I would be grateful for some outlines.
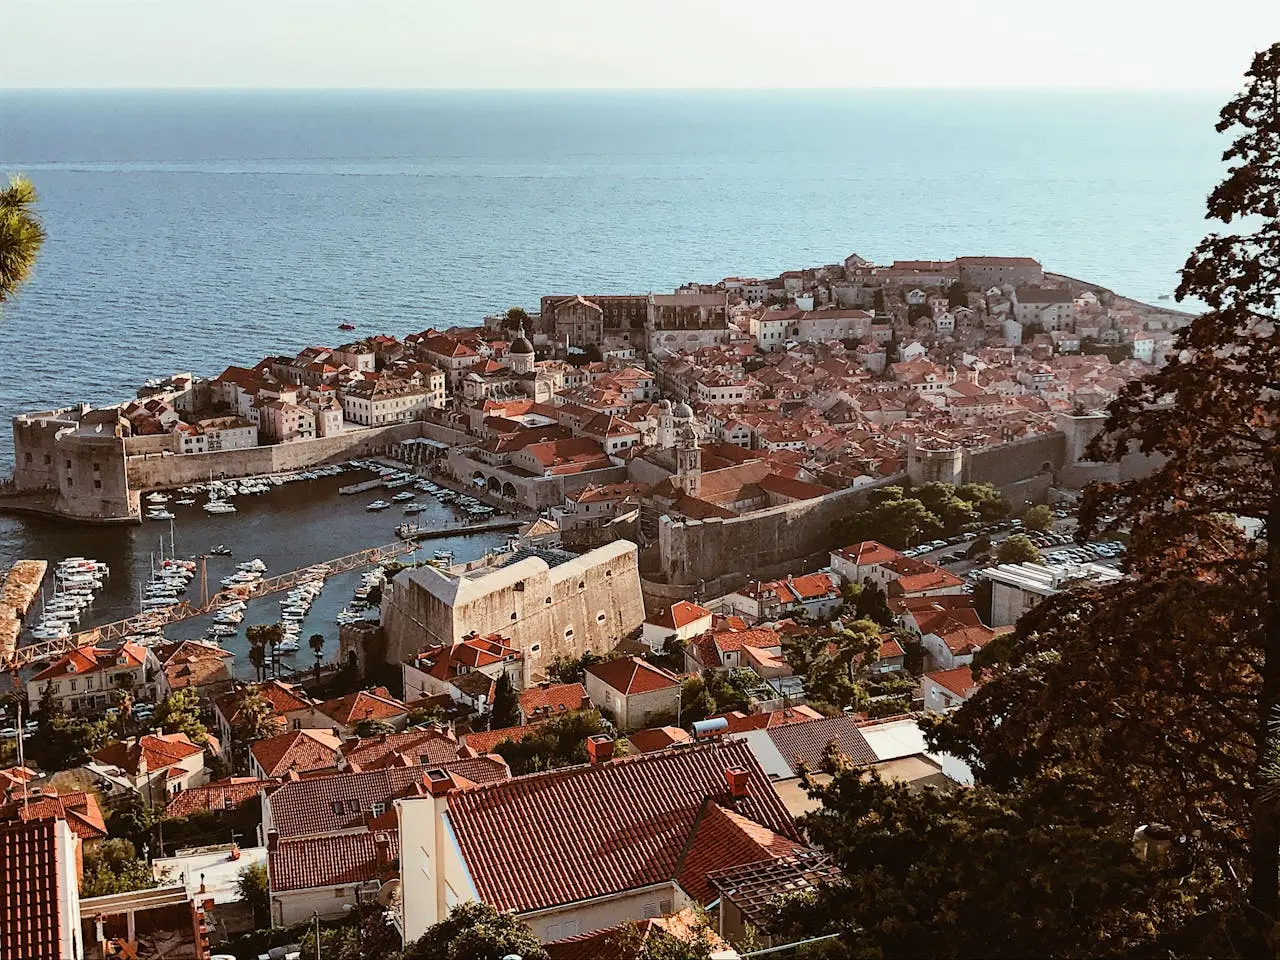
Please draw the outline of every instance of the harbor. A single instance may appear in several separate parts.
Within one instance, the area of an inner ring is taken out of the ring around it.
[[[203,556],[205,585],[209,597],[224,589],[223,581],[252,572],[268,578],[396,541],[404,511],[368,511],[380,488],[387,493],[380,470],[391,476],[404,468],[376,461],[360,461],[275,483],[262,477],[236,481],[234,493],[221,481],[158,493],[146,506],[159,515],[141,525],[109,527],[74,524],[36,517],[5,518],[0,526],[0,558],[8,567],[21,558],[42,557],[55,570],[67,558],[90,558],[110,573],[93,586],[90,601],[76,607],[77,621],[68,624],[70,634],[137,616],[145,605],[157,610],[181,601],[199,606],[203,588],[195,566]],[[504,545],[517,520],[482,520],[456,505],[421,492],[413,518],[424,538],[433,538],[433,550],[418,553],[406,542],[404,562],[435,559],[436,553],[464,562]],[[282,651],[281,672],[312,666],[315,659],[307,640],[315,633],[324,636],[320,657],[326,663],[337,655],[339,618],[348,620],[365,571],[352,569],[326,576],[304,605],[294,602],[288,612],[298,650]],[[282,594],[248,598],[238,618],[212,612],[163,627],[165,639],[211,639],[233,654],[232,671],[244,679],[254,677],[245,630],[251,625],[275,623],[283,619]],[[18,645],[32,642],[32,627],[42,622],[42,603],[52,603],[58,578],[44,575],[37,587],[28,588],[33,598]],[[340,487],[374,482],[362,496],[340,496]],[[235,508],[225,513],[205,510],[210,501]],[[256,562],[262,570],[241,570],[240,565]]]

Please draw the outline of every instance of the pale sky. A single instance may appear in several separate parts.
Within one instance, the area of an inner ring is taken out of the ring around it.
[[[0,87],[86,88],[101,87],[499,88],[1074,87],[1235,90],[1254,50],[1280,40],[1280,0],[815,0],[200,0],[1,0]]]

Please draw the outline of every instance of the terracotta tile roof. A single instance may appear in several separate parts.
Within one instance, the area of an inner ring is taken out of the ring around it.
[[[839,549],[837,554],[859,566],[879,564],[886,561],[900,558],[903,555],[896,550],[876,541],[864,541]]]
[[[804,763],[811,771],[819,771],[823,765],[829,744],[834,741],[839,752],[857,765],[874,763],[878,758],[859,730],[853,717],[837,716],[807,722],[788,724],[768,731],[768,736],[794,772],[798,774],[800,764]]]
[[[734,864],[754,863],[764,859],[784,857],[805,849],[799,843],[714,802],[709,802],[693,831],[693,835],[678,872],[677,879],[683,889],[699,903],[705,905],[715,898],[715,890],[707,883],[707,874]]]
[[[166,818],[178,818],[202,811],[221,811],[238,807],[258,795],[261,790],[276,785],[278,781],[244,777],[240,778],[228,778],[185,790],[176,795],[166,806],[165,813]]]
[[[938,567],[932,570],[901,577],[889,584],[889,592],[893,595],[900,595],[917,594],[928,590],[951,589],[964,585],[963,580]]]
[[[736,630],[720,630],[703,634],[690,641],[689,649],[694,651],[695,657],[704,669],[714,669],[723,665],[723,657],[726,653],[740,651],[748,647],[763,649],[780,649],[782,641],[778,633],[771,628],[762,627]]]
[[[652,618],[651,622],[658,626],[668,629],[675,630],[712,615],[710,610],[686,600],[680,600],[665,608]]]
[[[292,770],[301,773],[327,769],[337,769],[340,740],[332,731],[320,729],[304,729],[285,733],[253,742],[250,751],[267,778],[279,777]]]
[[[781,726],[792,723],[806,722],[811,720],[822,719],[822,715],[806,705],[787,707],[765,713],[747,714],[737,711],[713,715],[706,719],[725,719],[728,725],[724,734],[736,734]]]
[[[28,783],[38,778],[39,774],[30,768],[21,766],[14,766],[4,769],[0,769],[0,798],[11,789],[20,789],[24,783]]]
[[[126,642],[117,648],[86,646],[69,651],[32,679],[37,682],[70,675],[81,675],[101,669],[127,666],[136,667],[140,666],[146,661],[146,649],[135,643]],[[117,663],[122,658],[125,663]]]
[[[294,686],[278,680],[270,680],[264,683],[230,693],[216,701],[215,706],[230,725],[234,726],[241,702],[252,692],[260,693],[270,703],[277,714],[286,714],[295,711],[309,709],[313,703]]]
[[[109,834],[96,795],[87,792],[55,793],[45,787],[37,797],[32,790],[25,803],[18,794],[10,801],[0,806],[0,822],[19,822],[44,819],[64,819],[76,835],[83,839],[101,839]]]
[[[527,688],[520,693],[519,698],[521,710],[526,718],[559,713],[582,708],[589,705],[585,688],[581,683],[538,685]]]
[[[587,666],[586,672],[612,688],[627,696],[670,688],[680,684],[679,679],[669,671],[649,663],[637,657],[626,657]]]
[[[668,748],[676,744],[685,743],[691,740],[691,734],[681,728],[670,726],[663,726],[636,731],[628,736],[628,742],[632,750],[637,753],[647,753]]]
[[[347,768],[353,771],[377,769],[390,766],[438,766],[470,755],[452,734],[438,728],[426,728],[369,738],[350,740],[342,745],[342,759]]]
[[[687,908],[679,912],[663,917],[648,918],[628,924],[607,928],[544,944],[549,960],[639,960],[643,952],[645,942],[656,932],[661,931],[685,942],[692,942],[700,936],[713,956],[729,955],[729,944],[706,926],[696,911]]]
[[[450,795],[448,815],[462,855],[482,900],[504,910],[526,911],[589,899],[677,878],[707,801],[729,800],[727,769],[743,768],[746,795],[734,801],[738,813],[788,838],[799,838],[794,823],[746,744],[721,740],[705,745],[638,755],[598,764],[545,772]]]
[[[267,795],[272,824],[281,838],[324,835],[368,826],[372,816],[372,803],[382,803],[385,811],[391,811],[391,800],[417,793],[417,785],[422,784],[425,773],[422,767],[388,767],[375,770],[323,775],[282,783]],[[457,769],[461,778],[472,783],[489,783],[510,778],[510,772],[502,761],[481,757],[452,761],[441,766],[450,773]]]
[[[134,777],[140,775],[145,761],[145,772],[150,773],[165,769],[193,756],[203,753],[203,748],[193,743],[185,733],[163,735],[148,734],[138,738],[110,743],[91,755],[97,763],[121,768]]]
[[[996,636],[996,631],[981,625],[968,625],[964,626],[951,626],[941,631],[934,631],[944,642],[951,653],[955,655],[966,655],[979,651]]]
[[[924,675],[929,679],[948,690],[964,698],[968,698],[978,686],[974,680],[971,667],[965,666],[948,670],[932,672]]]
[[[472,634],[451,645],[438,644],[422,651],[415,657],[414,666],[439,680],[450,680],[462,672],[468,672],[509,659],[513,660],[522,658],[520,651],[511,646],[509,639],[498,634],[492,634],[486,637]]]
[[[496,730],[471,732],[463,735],[463,740],[466,746],[478,754],[490,754],[495,746],[504,740],[511,740],[517,742],[535,733],[540,728],[540,723],[535,722],[526,725],[502,728]]]
[[[302,840],[283,840],[269,853],[268,867],[272,892],[276,892],[352,884],[379,879],[399,857],[399,836],[396,830],[382,831],[307,838]],[[378,861],[378,842],[383,841],[386,859],[381,865]]]
[[[407,714],[407,708],[405,704],[391,696],[386,687],[378,687],[369,691],[361,691],[321,703],[316,708],[321,712],[344,726],[353,726],[366,719],[387,721],[399,718]]]
[[[882,639],[878,657],[882,660],[905,656],[905,652],[897,640],[892,638]]]
[[[61,949],[61,930],[68,924],[79,923],[79,917],[61,917],[59,906],[59,879],[61,873],[56,851],[57,820],[42,820],[24,823],[0,826],[0,877],[4,878],[3,894],[0,898],[0,955],[9,960],[59,960]]]

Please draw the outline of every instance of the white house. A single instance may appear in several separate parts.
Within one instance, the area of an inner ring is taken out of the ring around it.
[[[710,610],[688,601],[680,600],[663,609],[642,624],[642,640],[654,653],[661,653],[665,643],[672,638],[686,642],[712,629],[713,615]]]

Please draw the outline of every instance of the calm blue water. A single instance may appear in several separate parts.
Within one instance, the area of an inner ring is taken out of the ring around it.
[[[972,254],[1034,255],[1054,269],[1151,300],[1174,289],[1176,269],[1203,232],[1202,201],[1220,173],[1213,96],[871,92],[815,93],[96,93],[0,92],[0,171],[24,171],[37,182],[49,236],[35,279],[0,317],[8,369],[0,381],[0,416],[80,400],[117,400],[148,376],[189,369],[201,374],[313,342],[334,343],[339,322],[402,334],[432,325],[478,322],[484,314],[556,291],[640,292],[733,274],[772,275],[784,269],[839,260],[854,250],[875,260]],[[24,523],[1,521],[0,556],[41,546]],[[0,430],[0,470],[11,458],[7,426]]]

